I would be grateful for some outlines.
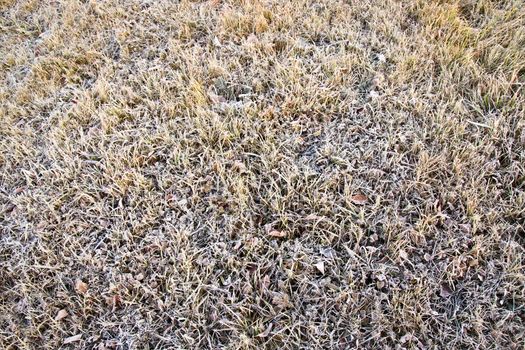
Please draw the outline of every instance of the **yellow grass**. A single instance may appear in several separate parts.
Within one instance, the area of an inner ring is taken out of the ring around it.
[[[521,349],[525,341],[525,208],[525,4],[521,1],[324,0],[268,1],[0,0],[0,349],[347,349],[351,348],[392,349]]]

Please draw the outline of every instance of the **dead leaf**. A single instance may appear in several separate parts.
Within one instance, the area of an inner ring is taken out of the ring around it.
[[[281,238],[287,236],[287,232],[274,229],[273,226],[276,223],[269,223],[263,226],[266,232],[269,236]]]
[[[109,306],[113,308],[117,308],[121,303],[121,299],[119,295],[118,294],[116,295],[111,296],[113,297],[108,297],[106,298],[106,302]]]
[[[47,224],[45,221],[42,221],[38,223],[36,227],[37,230],[41,230],[45,228]]]
[[[13,211],[16,207],[14,204],[10,203],[8,204],[7,204],[4,211],[5,213],[9,213]]]
[[[211,7],[216,7],[220,5],[221,4],[221,0],[210,0],[209,3]]]
[[[321,250],[320,248],[320,253],[325,257],[330,259],[334,259],[336,257],[336,253],[334,249],[330,248],[322,248]]]
[[[26,190],[26,187],[24,186],[17,188],[14,190],[14,194],[19,194]]]
[[[214,104],[218,104],[227,102],[226,98],[220,95],[219,95],[212,91],[210,91],[209,90],[208,95],[210,99]]]
[[[367,203],[368,199],[365,195],[361,194],[356,194],[351,197],[351,201],[355,204],[359,205],[363,205]]]
[[[58,321],[67,317],[68,315],[67,311],[65,309],[61,309],[57,314],[54,319],[56,321]]]
[[[308,220],[312,220],[321,221],[325,219],[325,217],[316,215],[314,214],[310,214],[303,219]]]
[[[257,43],[258,41],[258,39],[256,35],[252,33],[247,37],[247,40],[246,41],[251,44]]]
[[[287,235],[285,231],[274,230],[270,230],[268,233],[269,236],[281,238],[286,236]]]
[[[213,44],[217,47],[222,47],[222,43],[220,41],[217,37],[214,37],[213,40]]]
[[[406,334],[400,338],[400,342],[403,344],[405,344],[407,342],[413,341],[411,340],[415,338],[414,337],[412,334]]]
[[[472,226],[469,224],[460,224],[458,225],[461,230],[466,233],[470,233],[472,229]]]
[[[285,309],[289,307],[293,306],[287,293],[275,293],[272,299],[272,303],[281,309]]]
[[[379,93],[375,91],[370,91],[368,95],[369,99],[375,99],[379,97]]]
[[[75,290],[80,294],[86,294],[88,289],[88,285],[81,280],[79,279],[77,279],[75,283]]]
[[[477,259],[474,259],[470,260],[468,264],[470,266],[468,267],[473,267],[478,266],[479,262],[479,260]]]
[[[384,54],[377,54],[377,60],[382,63],[386,62],[386,58]]]
[[[441,297],[446,298],[450,297],[452,295],[453,291],[446,283],[442,283],[444,284],[441,284],[441,288],[440,293]]]
[[[240,161],[235,161],[233,165],[233,168],[237,171],[241,173],[245,172],[246,171],[246,167],[245,164]]]
[[[321,262],[319,262],[314,265],[323,275],[325,272],[325,266],[323,261],[319,261]]]
[[[105,343],[105,348],[102,349],[115,349],[119,346],[119,342],[117,340],[113,339],[109,340],[108,339]]]
[[[81,340],[82,334],[77,334],[77,335],[69,337],[64,339],[64,344],[68,344]]]
[[[273,325],[274,324],[270,323],[265,330],[265,331],[257,335],[257,337],[263,338],[267,337],[270,333],[273,327]]]
[[[240,239],[235,245],[234,248],[234,250],[239,250],[241,247],[243,243]]]
[[[270,277],[269,275],[265,275],[262,280],[261,285],[261,286],[263,290],[267,290],[270,285],[271,281],[270,282]]]

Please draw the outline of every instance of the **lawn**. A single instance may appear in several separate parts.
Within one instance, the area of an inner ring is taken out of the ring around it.
[[[264,0],[160,1],[143,0],[0,0],[0,349],[524,349],[525,331],[525,6],[523,0]]]

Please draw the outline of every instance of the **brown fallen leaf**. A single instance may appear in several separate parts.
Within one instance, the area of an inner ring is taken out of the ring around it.
[[[86,294],[88,289],[88,285],[81,280],[79,279],[77,279],[75,283],[75,290],[80,294]]]
[[[290,298],[288,294],[281,292],[279,293],[275,293],[273,296],[272,300],[272,304],[277,306],[277,307],[281,309],[285,309],[289,307],[292,307],[293,305],[290,300]]]
[[[61,309],[57,314],[54,319],[56,321],[58,321],[67,317],[68,315],[67,311],[65,309]]]
[[[269,236],[281,238],[286,236],[287,235],[285,231],[274,230],[270,230],[268,233]]]
[[[210,0],[209,3],[210,6],[212,7],[216,7],[220,5],[221,4],[221,0]]]
[[[82,334],[78,334],[64,339],[64,344],[68,344],[81,340],[82,336]]]
[[[365,195],[361,194],[356,194],[351,197],[351,201],[355,204],[359,205],[363,205],[367,203],[368,199]]]
[[[111,297],[107,297],[106,300],[107,305],[113,308],[117,308],[121,303],[121,299],[119,295],[117,294]]]
[[[477,259],[473,259],[469,261],[468,265],[469,267],[473,267],[478,266],[479,262],[479,260]]]

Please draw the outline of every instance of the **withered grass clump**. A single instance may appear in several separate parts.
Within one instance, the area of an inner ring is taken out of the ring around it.
[[[0,348],[5,349],[468,349],[522,349],[525,342],[525,8],[523,1],[323,0],[274,1],[0,0]]]

